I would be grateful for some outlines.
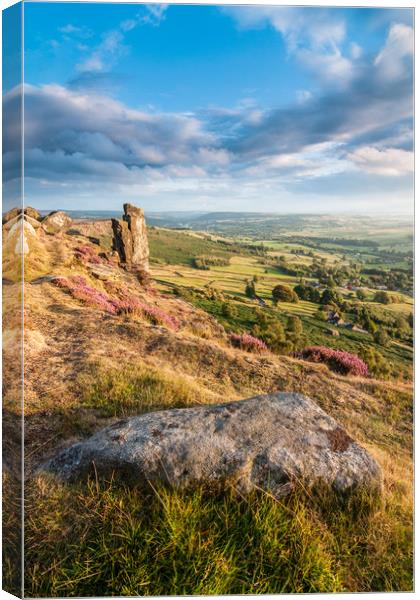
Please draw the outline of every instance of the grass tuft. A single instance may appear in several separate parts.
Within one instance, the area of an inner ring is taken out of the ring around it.
[[[118,417],[171,408],[180,408],[203,403],[211,402],[212,398],[210,393],[188,378],[176,375],[172,372],[143,365],[127,365],[121,369],[98,369],[94,368],[94,372],[82,375],[79,379],[80,393],[83,405],[100,410],[106,416],[118,416]]]
[[[251,594],[355,591],[407,591],[412,589],[410,528],[397,513],[385,509],[363,511],[356,516],[341,506],[327,511],[311,499],[293,496],[280,502],[263,493],[255,493],[243,500],[232,493],[210,496],[200,489],[189,493],[157,489],[149,494],[109,482],[90,481],[87,485],[64,486],[48,478],[40,478],[30,485],[26,514],[26,558],[27,596],[67,596],[231,594]]]

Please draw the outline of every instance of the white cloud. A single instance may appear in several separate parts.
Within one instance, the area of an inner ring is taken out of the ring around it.
[[[358,149],[348,155],[348,159],[354,163],[358,167],[368,173],[393,177],[405,175],[413,172],[414,166],[414,157],[413,152],[395,148],[380,149],[369,146],[358,148]]]
[[[81,72],[100,72],[105,70],[109,70],[112,65],[120,57],[127,52],[127,48],[123,43],[124,37],[120,30],[112,30],[103,35],[102,41],[91,54],[88,58],[84,60],[77,65],[77,69]]]
[[[296,93],[297,100],[299,104],[302,104],[306,102],[312,98],[312,93],[308,90],[298,90]]]
[[[361,46],[354,42],[353,41],[350,45],[350,54],[352,58],[357,60],[358,59],[362,56],[363,52],[363,50],[361,47]]]
[[[143,5],[141,10],[131,19],[127,19],[119,23],[117,27],[102,34],[102,41],[91,52],[90,56],[80,62],[77,66],[78,71],[82,73],[88,72],[91,73],[107,71],[112,67],[119,58],[128,52],[128,46],[124,44],[126,34],[137,27],[143,25],[150,25],[157,26],[165,17],[165,13],[167,9],[167,5],[163,4],[151,4],[147,5]],[[65,26],[69,32],[74,32],[81,29],[72,27],[72,25]]]
[[[161,169],[170,166],[203,168],[208,171],[226,167],[230,161],[230,152],[219,145],[216,136],[206,129],[205,123],[192,114],[147,112],[133,109],[109,97],[73,91],[59,85],[35,86],[26,85],[24,90],[25,96],[25,156],[28,176],[47,178],[47,172],[54,181],[75,177],[94,178],[101,172],[109,179],[127,177],[127,172],[134,173],[151,166]],[[13,123],[4,125],[5,148],[9,153],[15,151]],[[18,96],[16,90],[12,90],[3,99],[10,110],[16,109]],[[8,170],[12,174],[13,160]]]
[[[333,48],[343,41],[346,33],[345,22],[341,19],[334,17],[326,10],[314,8],[282,7],[265,6],[251,7],[242,6],[240,7],[222,7],[223,11],[235,18],[240,27],[246,28],[262,26],[268,21],[284,37],[289,51],[294,52],[304,43],[308,44],[315,48]]]
[[[221,9],[234,17],[241,28],[259,27],[269,23],[281,34],[286,44],[287,51],[303,64],[308,69],[315,72],[317,76],[330,82],[341,84],[353,76],[352,61],[344,56],[341,47],[346,37],[346,22],[326,9],[309,7],[302,8],[294,7],[225,7]]]
[[[322,79],[333,83],[346,82],[353,76],[353,65],[351,61],[343,56],[339,50],[337,49],[327,53],[316,53],[311,50],[303,49],[298,52],[297,56],[301,63],[307,68],[319,74]]]
[[[406,60],[410,60],[413,55],[414,49],[414,35],[413,28],[404,24],[395,24],[391,26],[385,45],[377,56],[374,63],[383,77],[387,79],[397,79],[404,75],[408,68],[412,68],[410,64]]]
[[[66,24],[68,25],[59,28],[59,31],[63,33],[77,33],[81,31],[82,31],[80,27],[73,26],[72,24]]]

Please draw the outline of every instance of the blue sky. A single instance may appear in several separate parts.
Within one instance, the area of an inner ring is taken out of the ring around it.
[[[413,203],[412,103],[412,61],[413,45],[412,12],[408,9],[337,9],[248,6],[239,7],[26,2],[25,7],[25,130],[26,202],[42,208],[118,209],[128,200],[151,210],[258,210],[276,212],[411,212]],[[6,105],[16,103],[17,89],[12,87],[6,92]]]

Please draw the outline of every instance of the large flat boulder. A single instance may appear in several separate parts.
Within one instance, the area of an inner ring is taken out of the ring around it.
[[[234,487],[244,494],[258,487],[280,497],[303,485],[308,488],[321,484],[342,493],[363,487],[373,490],[381,489],[381,470],[370,454],[349,436],[343,428],[306,396],[290,393],[276,393],[218,405],[160,411],[122,420],[96,434],[84,442],[71,446],[43,465],[42,469],[53,473],[63,480],[74,481],[95,472],[100,476],[110,477],[113,473],[133,485],[146,486],[148,482],[161,482],[177,488],[187,488],[202,484],[218,488]]]

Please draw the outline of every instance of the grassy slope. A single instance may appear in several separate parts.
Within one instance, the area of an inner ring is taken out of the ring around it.
[[[27,284],[27,329],[38,343],[27,345],[26,424],[27,472],[31,474],[40,462],[63,446],[82,438],[122,416],[168,407],[217,402],[277,390],[301,391],[312,397],[373,452],[385,471],[384,503],[366,512],[306,497],[291,498],[279,503],[265,494],[241,500],[229,494],[215,498],[201,490],[185,495],[158,489],[149,496],[109,481],[71,486],[61,485],[44,477],[29,478],[26,509],[27,595],[132,595],[213,593],[273,593],[285,591],[407,590],[412,588],[412,492],[411,481],[412,399],[410,385],[337,376],[322,367],[284,357],[252,355],[230,348],[216,324],[205,314],[185,302],[142,290],[134,281],[128,283],[132,292],[185,319],[179,333],[155,327],[136,317],[113,317],[82,305],[49,283]],[[81,272],[71,259],[72,240],[63,239],[60,274]],[[14,425],[13,389],[10,385],[5,407],[9,414],[8,426],[12,433]],[[57,257],[47,238],[44,247],[49,264],[57,265]],[[6,582],[13,586],[13,565],[6,569]],[[101,288],[101,282],[90,278],[91,285]]]

